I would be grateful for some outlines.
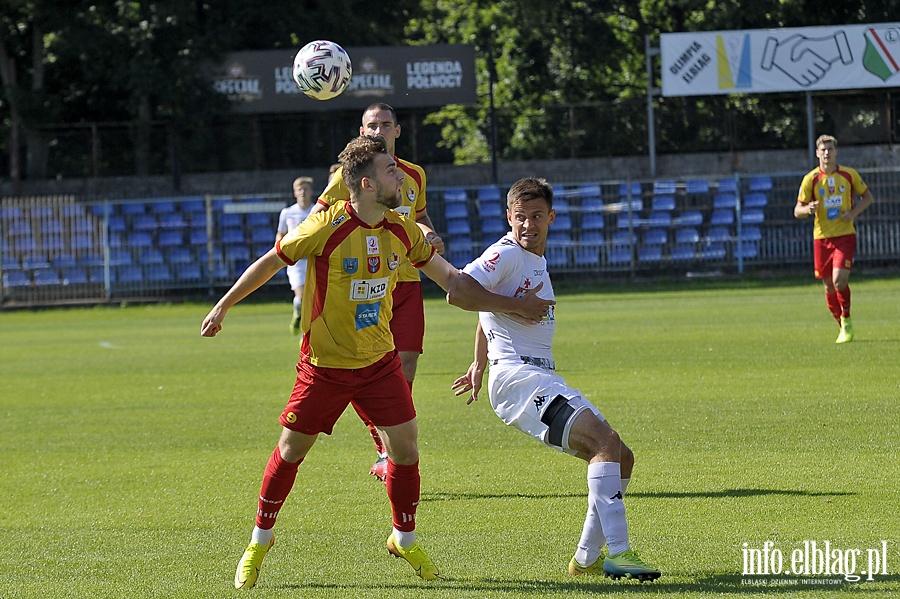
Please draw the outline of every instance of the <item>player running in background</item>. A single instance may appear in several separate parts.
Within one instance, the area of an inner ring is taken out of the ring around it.
[[[282,210],[280,214],[275,239],[276,244],[291,230],[301,223],[309,214],[313,204],[313,179],[309,177],[299,177],[293,181],[293,192],[296,202]],[[292,318],[290,322],[290,331],[294,334],[299,334],[300,328],[302,298],[306,280],[307,260],[302,258],[297,263],[286,268],[286,272],[291,288],[294,293]]]
[[[200,335],[212,338],[219,333],[228,310],[268,281],[284,266],[309,257],[311,267],[302,314],[302,339],[295,386],[280,419],[282,433],[265,469],[258,500],[256,524],[235,575],[234,587],[248,589],[256,584],[263,559],[274,544],[274,522],[295,481],[299,466],[321,433],[329,434],[349,402],[354,402],[378,430],[388,453],[386,483],[394,527],[386,542],[389,552],[406,560],[423,580],[440,578],[439,570],[416,540],[415,516],[420,497],[416,416],[411,397],[390,332],[393,292],[401,256],[405,256],[448,292],[448,301],[468,311],[483,308],[520,314],[526,321],[537,322],[553,303],[531,294],[516,299],[490,293],[437,255],[415,223],[390,210],[399,205],[403,173],[381,139],[361,137],[351,141],[340,155],[344,179],[351,192],[351,198],[307,219],[278,242],[274,248],[251,264],[204,318]],[[334,559],[349,560],[345,547],[335,548]],[[321,499],[321,506],[336,498]]]
[[[444,242],[435,232],[426,207],[426,175],[420,166],[395,156],[395,143],[401,132],[394,109],[385,103],[375,103],[364,109],[359,134],[367,136],[383,136],[386,140],[388,153],[393,156],[399,167],[406,175],[403,185],[401,203],[395,210],[418,224],[430,244],[440,253],[444,252]],[[423,351],[423,343],[425,328],[424,308],[420,273],[402,256],[398,283],[394,292],[394,315],[390,325],[396,347],[399,353],[403,373],[412,391],[419,356]],[[338,170],[320,196],[311,213],[326,209],[349,198],[349,192]],[[384,482],[386,470],[386,453],[376,428],[360,413],[372,436],[378,457],[369,472]]]
[[[631,476],[635,457],[594,405],[556,373],[552,350],[552,341],[555,328],[555,307],[550,307],[539,324],[524,323],[502,312],[481,310],[476,331],[474,360],[466,374],[455,380],[452,386],[458,396],[471,391],[467,404],[477,401],[485,370],[490,365],[488,394],[493,409],[505,424],[515,427],[548,446],[587,461],[588,507],[580,541],[568,569],[571,575],[594,574],[652,580],[660,576],[659,570],[643,562],[631,548],[622,498]],[[512,230],[484,251],[481,257],[462,270],[489,290],[514,298],[536,289],[539,296],[553,301],[554,294],[544,255],[549,228],[555,220],[552,187],[544,179],[524,178],[515,183],[507,194],[507,218]],[[603,552],[603,545],[608,545],[608,555]]]
[[[814,215],[814,267],[815,277],[823,281],[827,306],[841,328],[835,343],[845,343],[854,340],[854,329],[850,314],[851,296],[849,278],[855,254],[857,237],[854,223],[856,218],[873,203],[874,198],[856,170],[837,163],[837,140],[831,135],[822,135],[816,141],[816,153],[820,164],[802,179],[794,212],[795,218],[804,219]],[[861,199],[854,203],[854,193]]]

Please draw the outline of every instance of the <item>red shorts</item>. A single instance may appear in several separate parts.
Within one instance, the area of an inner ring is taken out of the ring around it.
[[[395,347],[399,351],[423,353],[423,340],[425,332],[425,321],[422,288],[421,282],[398,282],[393,292],[393,302],[392,317],[390,325]]]
[[[399,357],[396,351],[391,351],[376,363],[359,369],[344,369],[317,367],[305,361],[297,364],[297,379],[289,401],[279,419],[283,426],[293,431],[309,435],[321,433],[331,434],[335,423],[352,400],[376,426],[384,427],[398,425],[413,419],[416,415],[409,386],[402,372]]]
[[[857,235],[851,234],[837,237],[821,239],[814,239],[814,257],[815,279],[832,279],[833,271],[838,269],[851,270],[855,254]]]

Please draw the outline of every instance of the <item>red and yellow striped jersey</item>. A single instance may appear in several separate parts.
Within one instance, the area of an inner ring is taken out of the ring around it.
[[[815,214],[814,239],[826,239],[855,233],[854,222],[839,219],[842,214],[854,208],[854,194],[861,197],[868,189],[856,169],[839,165],[833,173],[826,173],[819,167],[809,172],[802,180],[797,201],[806,205],[816,199],[819,203]]]
[[[355,369],[370,365],[395,348],[389,325],[392,315],[392,292],[398,280],[399,268],[402,260],[421,266],[431,261],[434,250],[415,223],[390,210],[379,224],[371,227],[355,215],[349,202],[340,202],[312,216],[290,231],[275,246],[281,260],[290,265],[303,258],[308,258],[307,279],[302,306],[301,328],[303,332],[301,359],[321,367]]]

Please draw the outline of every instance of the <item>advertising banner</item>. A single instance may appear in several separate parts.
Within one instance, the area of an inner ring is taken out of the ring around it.
[[[888,88],[900,86],[900,22],[866,25],[679,33],[661,34],[662,96],[677,96],[857,89],[866,88]]]
[[[246,114],[310,112],[332,110],[356,110],[375,102],[385,102],[398,109],[405,108],[443,106],[449,104],[472,104],[476,102],[475,51],[472,45],[431,45],[404,47],[345,47],[352,61],[353,74],[349,87],[338,97],[325,101],[309,98],[300,91],[292,79],[292,62],[297,49],[268,51],[246,51],[229,54],[224,62],[214,73],[214,88],[229,98],[234,112]]]

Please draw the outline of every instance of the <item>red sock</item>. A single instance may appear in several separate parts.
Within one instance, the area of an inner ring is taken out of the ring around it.
[[[388,458],[386,486],[392,509],[393,526],[399,531],[410,532],[415,531],[415,515],[420,496],[420,476],[417,462],[411,465],[396,465]]]
[[[255,525],[266,530],[273,528],[278,514],[294,483],[299,465],[303,460],[293,463],[287,462],[281,457],[279,449],[276,447],[267,464],[261,487],[258,503],[258,512]]]
[[[837,292],[831,293],[826,292],[825,296],[828,307],[832,314],[835,319],[840,323],[840,318],[842,313],[841,304],[839,297]]]
[[[836,294],[840,304],[840,308],[841,316],[848,319],[850,315],[851,293],[849,285],[842,290],[838,290]]]
[[[376,428],[370,422],[366,422],[371,436],[375,445],[376,452],[381,456],[385,455],[385,450],[383,442]]]

